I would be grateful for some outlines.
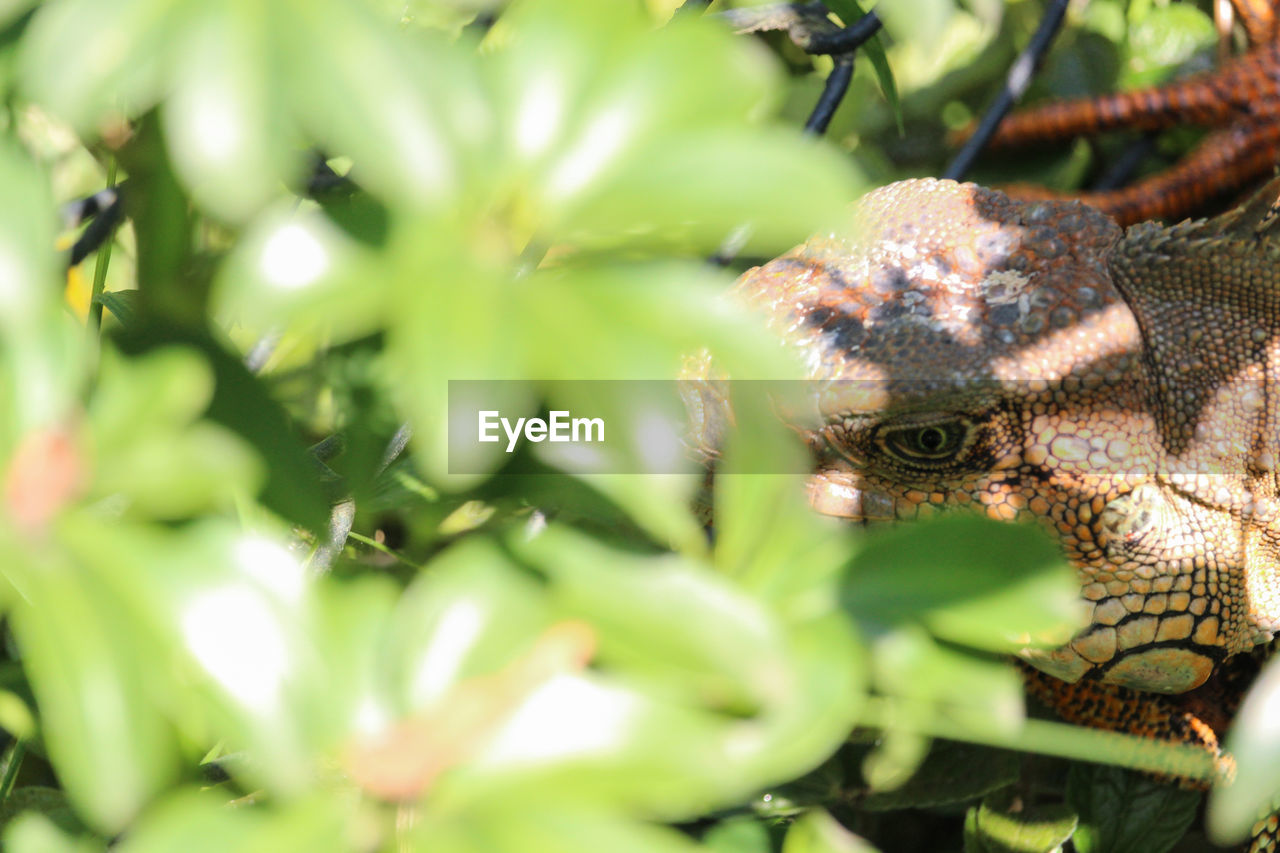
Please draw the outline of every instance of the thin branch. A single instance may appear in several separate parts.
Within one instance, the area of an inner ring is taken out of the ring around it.
[[[122,197],[118,192],[116,197],[106,208],[101,210],[72,246],[68,260],[68,266],[76,266],[108,240],[123,217]]]
[[[60,215],[65,229],[74,228],[111,206],[118,200],[119,195],[128,184],[127,180],[117,185],[110,186],[87,197],[69,202],[63,205],[60,210]]]
[[[871,10],[851,25],[830,32],[814,30],[809,33],[806,43],[799,45],[809,54],[843,54],[850,53],[860,47],[873,37],[883,26],[875,11]]]
[[[1004,87],[986,111],[973,135],[969,138],[944,172],[943,177],[960,181],[972,166],[978,155],[987,144],[1010,109],[1021,98],[1060,28],[1068,5],[1068,0],[1052,0],[1030,42],[1017,58],[1008,72]]]
[[[814,135],[822,135],[826,130],[833,116],[848,90],[853,72],[853,54],[849,52],[834,57],[834,68],[828,76],[821,94],[804,127],[805,132]]]

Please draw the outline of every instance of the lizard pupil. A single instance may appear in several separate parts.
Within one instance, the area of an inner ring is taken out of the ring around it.
[[[921,430],[917,437],[918,444],[926,451],[932,453],[936,453],[946,442],[946,434],[941,430],[936,427],[928,427]]]

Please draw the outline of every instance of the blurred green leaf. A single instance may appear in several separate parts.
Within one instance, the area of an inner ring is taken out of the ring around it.
[[[80,835],[86,832],[85,827],[80,822],[68,801],[65,793],[57,788],[42,786],[27,786],[13,789],[0,806],[0,826],[6,827],[19,815],[24,812],[35,812],[44,816],[56,827],[67,833]]]
[[[32,564],[23,581],[24,600],[15,605],[10,617],[39,706],[45,743],[68,795],[89,824],[109,834],[124,828],[144,804],[174,778],[176,765],[171,732],[151,699],[145,667],[156,639],[144,627],[131,623],[94,576],[63,561]]]
[[[934,741],[927,756],[913,775],[903,784],[891,790],[871,791],[857,798],[859,808],[875,811],[909,808],[926,808],[962,802],[986,795],[1015,782],[1019,778],[1020,762],[1017,753],[950,741]]]
[[[773,853],[774,849],[768,828],[764,822],[751,816],[738,816],[719,821],[703,835],[701,841],[708,850],[717,853]]]
[[[86,371],[84,332],[67,316],[59,299],[57,262],[54,250],[54,216],[47,179],[12,141],[0,142],[0,181],[6,188],[7,203],[0,212],[0,303],[0,412],[0,459],[6,460],[15,443],[33,431],[51,428],[70,415]]]
[[[1179,788],[1175,783],[1155,780],[1143,774],[1117,767],[1077,764],[1070,767],[1067,789],[1067,801],[1079,816],[1079,825],[1071,839],[1078,853],[1165,853],[1176,845],[1195,819],[1203,792]]]
[[[197,853],[219,853],[232,850],[253,853],[290,850],[349,852],[356,844],[350,834],[353,826],[350,804],[340,798],[306,799],[272,809],[231,808],[217,797],[203,792],[184,790],[170,796],[140,820],[137,827],[115,848],[125,853],[164,853],[181,850]]]
[[[213,379],[205,362],[193,351],[167,347],[135,359],[124,359],[111,350],[104,351],[98,387],[88,414],[96,456],[93,489],[96,497],[125,497],[130,511],[161,518],[183,518],[212,507],[227,506],[232,499],[253,494],[261,477],[259,463],[248,447],[229,431],[213,424],[194,420],[208,404],[213,392]]]
[[[398,691],[399,713],[409,713],[440,700],[457,681],[494,671],[530,647],[535,637],[552,624],[544,590],[489,542],[474,540],[462,542],[440,554],[402,595],[389,627],[390,653],[389,674]]]
[[[198,7],[180,31],[175,44],[176,69],[170,82],[172,93],[164,107],[165,126],[175,167],[191,191],[213,212],[233,221],[242,219],[259,209],[279,191],[282,182],[291,182],[302,167],[290,134],[287,96],[273,78],[277,61],[272,40],[286,21],[276,3],[234,0]]]
[[[171,328],[154,323],[117,339],[117,344],[124,353],[135,355],[156,348],[175,346],[188,347],[200,353],[213,375],[214,389],[206,415],[209,420],[226,427],[247,441],[266,463],[266,480],[259,498],[264,505],[288,519],[314,531],[326,529],[329,507],[315,464],[291,429],[290,420],[283,407],[253,375],[215,339],[207,333]]]
[[[1217,33],[1211,16],[1189,4],[1152,5],[1137,20],[1131,22],[1126,44],[1127,56],[1124,71],[1119,82],[1125,88],[1154,85],[1168,78],[1170,72],[1195,59],[1198,54],[1204,58],[1196,70],[1208,69],[1217,39]]]
[[[874,847],[842,826],[825,810],[812,810],[799,818],[793,823],[787,833],[782,848],[782,853],[876,853]]]
[[[1206,823],[1211,838],[1218,844],[1234,843],[1245,839],[1255,823],[1280,807],[1280,798],[1276,794],[1280,787],[1280,719],[1275,712],[1277,698],[1280,694],[1280,659],[1273,659],[1263,669],[1246,696],[1236,716],[1225,746],[1236,762],[1234,777],[1229,783],[1215,786],[1210,792],[1206,814]]]
[[[935,713],[942,712],[969,727],[1005,732],[1017,727],[1024,717],[1022,679],[1007,661],[978,656],[937,642],[924,631],[909,625],[878,635],[872,642],[873,678],[878,689],[885,694],[935,706]]]
[[[1071,837],[1077,823],[1076,815],[1067,806],[1029,805],[1011,788],[1004,792],[991,795],[980,806],[968,810],[965,823],[965,853],[1053,853]]]
[[[222,266],[215,281],[214,301],[217,313],[228,322],[240,324],[260,335],[285,326],[295,335],[339,343],[371,332],[380,325],[386,306],[388,285],[372,257],[321,213],[313,210],[293,212],[286,208],[273,208],[256,220]]]
[[[845,607],[863,625],[891,626],[901,621],[917,621],[941,639],[990,651],[1014,652],[1028,645],[1051,646],[1065,642],[1084,621],[1076,574],[1046,534],[1033,526],[1004,524],[976,517],[947,516],[921,526],[900,526],[870,535],[854,559],[841,594]]]
[[[563,801],[546,801],[535,794],[522,803],[493,801],[465,811],[426,815],[413,826],[409,835],[415,849],[429,849],[435,853],[595,853],[606,850],[618,853],[695,853],[705,849],[677,831],[567,804]]]
[[[4,849],[22,853],[96,853],[107,849],[106,842],[87,838],[73,838],[45,815],[34,812],[28,812],[17,816],[4,827]]]
[[[553,527],[520,546],[518,551],[532,560],[551,578],[551,592],[572,616],[590,619],[599,630],[601,660],[645,678],[653,689],[749,714],[765,704],[785,701],[784,692],[793,686],[785,667],[783,633],[764,608],[716,575],[698,569],[672,556],[642,556],[608,548],[591,538]]]

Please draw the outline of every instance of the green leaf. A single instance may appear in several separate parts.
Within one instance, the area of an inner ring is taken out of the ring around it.
[[[54,241],[54,216],[47,177],[34,167],[24,152],[11,141],[0,142],[0,185],[5,186],[8,202],[0,211],[0,280],[6,282],[0,295],[0,413],[0,459],[6,459],[14,444],[31,431],[53,427],[67,418],[77,400],[85,370],[83,358],[86,349],[83,331],[68,315],[61,300]]]
[[[770,836],[769,830],[764,822],[748,815],[728,818],[718,822],[701,837],[702,844],[712,853],[773,853],[774,848]]]
[[[470,93],[474,72],[471,62],[452,62],[452,55],[461,49],[441,39],[429,43],[435,62],[423,57],[426,46],[392,30],[363,4],[340,0],[284,5],[274,47],[285,57],[286,91],[297,124],[326,150],[353,157],[361,184],[382,197],[412,208],[438,207],[455,200],[464,173],[449,128],[474,132],[487,125],[482,105],[468,104],[463,122],[443,109],[461,98],[444,90],[455,85],[460,93]]]
[[[943,740],[933,742],[927,758],[905,783],[891,790],[874,791],[858,796],[856,803],[859,808],[872,811],[933,807],[958,803],[984,796],[1009,785],[1018,779],[1020,768],[1019,756],[1013,752]]]
[[[1128,56],[1120,83],[1125,88],[1159,84],[1179,67],[1200,57],[1203,70],[1210,67],[1212,52],[1217,42],[1217,32],[1211,16],[1191,5],[1177,4],[1159,6],[1152,4],[1138,21],[1131,24],[1126,45]]]
[[[289,181],[301,171],[302,159],[290,136],[288,105],[273,72],[273,31],[283,23],[271,11],[275,3],[234,0],[204,6],[192,14],[176,38],[177,67],[172,80],[173,90],[162,111],[174,167],[197,200],[215,214],[232,221],[246,218],[283,190],[282,181]]]
[[[817,231],[834,229],[844,218],[848,203],[865,188],[865,180],[854,173],[846,157],[822,141],[799,138],[793,131],[758,129],[746,135],[740,126],[728,125],[661,137],[651,145],[638,146],[620,173],[596,177],[580,191],[580,199],[564,221],[562,233],[575,242],[587,245],[617,245],[625,235],[626,245],[668,247],[689,252],[713,252],[738,226],[745,226],[744,254],[770,254]],[[761,172],[767,172],[767,180],[750,179]]]
[[[902,525],[871,535],[854,559],[843,589],[842,601],[861,624],[887,626],[904,621],[917,621],[941,639],[990,651],[1015,652],[1027,646],[1054,646],[1066,641],[1084,622],[1076,573],[1044,532],[1029,525],[1011,525],[971,516],[950,516],[927,522],[926,526]]]
[[[213,392],[213,380],[207,365],[193,350],[166,347],[136,359],[124,359],[111,350],[104,351],[99,383],[88,418],[97,456],[92,495],[126,500],[129,512],[160,518],[183,518],[215,506],[229,506],[234,499],[254,494],[262,477],[258,460],[247,445],[225,428],[203,421],[192,422],[207,405]]]
[[[330,509],[316,468],[305,447],[292,431],[289,418],[283,407],[245,367],[242,362],[209,334],[172,328],[159,324],[153,324],[117,340],[122,351],[134,355],[151,349],[175,345],[189,347],[199,352],[213,372],[214,390],[206,416],[209,420],[228,428],[251,444],[266,464],[267,477],[259,498],[264,505],[282,516],[313,531],[325,530]]]
[[[824,810],[816,809],[808,812],[792,824],[784,840],[781,853],[876,853],[875,848],[859,837],[846,829]]]
[[[326,344],[341,343],[377,330],[387,306],[388,283],[373,257],[318,210],[294,211],[290,205],[269,210],[255,220],[221,267],[215,280],[213,296],[217,316],[262,335],[282,326],[303,341],[311,337]]]
[[[1166,853],[1177,844],[1195,819],[1203,792],[1181,789],[1174,783],[1157,781],[1144,774],[1122,768],[1090,764],[1072,764],[1068,777],[1067,800],[1078,814],[1080,823],[1072,839],[1078,853]]]
[[[98,853],[107,849],[106,843],[89,838],[73,838],[42,813],[29,812],[16,816],[4,829],[4,848],[19,853]]]
[[[490,542],[473,538],[459,543],[435,558],[401,596],[389,627],[389,675],[396,691],[402,713],[414,712],[440,700],[459,681],[495,671],[526,650],[535,637],[552,624],[544,590],[526,573],[518,568]]]
[[[13,629],[38,702],[45,743],[60,780],[79,813],[94,827],[111,834],[125,827],[144,803],[172,780],[176,766],[171,732],[149,695],[149,677],[144,669],[157,639],[144,628],[130,621],[98,579],[81,569],[61,562],[32,566],[23,583],[25,599],[12,609]]]
[[[76,815],[62,790],[44,786],[29,786],[14,789],[0,806],[0,826],[7,826],[22,812],[36,812],[44,816],[55,826],[66,833],[77,834],[85,833],[85,828]]]
[[[1210,791],[1206,820],[1210,838],[1219,844],[1234,843],[1245,839],[1254,823],[1280,808],[1280,799],[1275,794],[1280,788],[1280,719],[1275,711],[1280,693],[1280,659],[1272,658],[1253,683],[1236,716],[1224,747],[1237,763],[1231,783],[1216,786]]]
[[[965,823],[965,850],[977,853],[1053,853],[1070,838],[1077,824],[1076,815],[1068,806],[1026,805],[1015,791],[1010,790],[989,796],[981,805],[968,811]]]
[[[933,713],[942,713],[974,729],[1003,733],[1017,727],[1024,718],[1022,679],[1007,661],[980,656],[939,643],[917,627],[906,625],[895,630],[883,632],[872,641],[873,679],[880,692],[935,707]]]
[[[642,822],[600,810],[593,810],[542,796],[536,791],[527,791],[523,801],[505,802],[492,800],[465,810],[433,814],[429,812],[417,821],[408,834],[411,850],[429,850],[433,853],[598,853],[606,850],[612,853],[696,853],[705,849],[674,829]]]
[[[135,328],[137,321],[137,290],[126,290],[124,291],[110,291],[99,294],[93,297],[93,301],[106,307],[125,330]]]
[[[552,579],[551,591],[571,615],[588,619],[600,630],[600,656],[609,664],[640,675],[665,692],[747,711],[785,699],[777,692],[790,689],[781,631],[764,608],[720,577],[671,556],[643,556],[605,547],[590,537],[553,526],[527,543],[517,544],[518,552],[538,565]]]
[[[337,853],[350,850],[359,845],[351,836],[354,822],[349,799],[337,797],[305,799],[271,808],[231,808],[220,798],[205,792],[181,790],[171,795],[143,818],[121,843],[113,848],[125,853],[162,853],[177,850],[205,853],[234,850],[246,853],[268,853],[282,850],[333,851]]]
[[[40,7],[23,42],[19,61],[23,88],[30,99],[50,105],[54,112],[80,130],[91,132],[99,122],[113,114],[136,115],[151,107],[162,91],[169,68],[169,50],[175,33],[180,32],[186,6],[173,0],[61,0]],[[71,45],[82,45],[81,50],[72,50]]]

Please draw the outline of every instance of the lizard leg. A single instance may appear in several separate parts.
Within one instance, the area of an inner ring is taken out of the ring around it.
[[[1186,159],[1167,170],[1120,189],[1102,192],[1057,193],[1034,185],[1019,184],[1003,187],[1014,197],[1025,199],[1067,198],[1080,200],[1101,210],[1123,224],[1131,224],[1150,219],[1173,219],[1194,209],[1230,188],[1247,185],[1255,179],[1270,175],[1280,155],[1280,122],[1263,122],[1258,124],[1242,125],[1215,132],[1205,139]]]

